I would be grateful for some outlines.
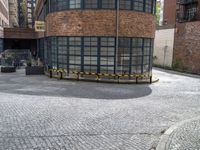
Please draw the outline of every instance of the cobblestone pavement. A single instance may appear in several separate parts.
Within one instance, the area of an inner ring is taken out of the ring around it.
[[[200,116],[200,78],[196,77],[189,77],[159,70],[153,70],[160,79],[160,82],[150,85],[136,85],[114,84],[62,81],[51,79],[45,76],[25,76],[23,70],[13,74],[0,74],[0,150],[55,150],[146,150],[155,149],[163,132],[171,126],[180,121]]]
[[[177,127],[169,136],[169,138],[167,142],[166,143],[165,149],[168,150],[200,150],[200,118],[199,118],[196,120],[189,121]]]

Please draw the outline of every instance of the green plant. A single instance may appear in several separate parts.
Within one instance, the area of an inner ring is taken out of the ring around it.
[[[176,59],[173,63],[172,68],[176,70],[179,69],[181,69],[182,65],[182,60],[178,59]]]
[[[24,18],[24,23],[26,27],[27,25],[28,20],[27,15],[27,0],[23,0],[22,3],[22,14]]]
[[[154,61],[158,59],[157,56],[153,56],[153,61]]]
[[[156,24],[159,25],[160,17],[160,9],[161,11],[160,6],[160,2],[157,2],[156,7]]]
[[[27,60],[26,64],[28,65],[26,66],[32,66],[32,64],[31,60]]]

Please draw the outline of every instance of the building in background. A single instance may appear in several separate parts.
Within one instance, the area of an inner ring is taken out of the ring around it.
[[[161,0],[157,2],[160,4],[160,21],[159,26],[157,26],[155,37],[154,46],[154,65],[158,66],[167,67],[173,67],[173,60],[174,42],[175,27],[176,21],[176,8],[177,8],[176,4],[176,0]]]
[[[154,64],[165,67],[166,66],[174,68],[176,70],[200,74],[200,35],[200,0],[176,0],[178,1],[165,0],[164,3],[164,15],[163,13],[165,23],[161,26],[157,28],[155,41],[154,45]]]
[[[174,68],[185,71],[193,73],[197,73],[200,74],[200,23],[200,0],[179,0],[177,3],[178,8],[177,11],[177,19],[175,37],[174,45],[174,49],[173,64]]]
[[[10,27],[19,27],[18,14],[18,1],[16,0],[8,0],[9,4],[9,17]]]
[[[176,20],[176,14],[177,4],[177,0],[164,0],[163,13],[163,24],[161,25],[175,26]]]
[[[36,2],[36,0],[27,0],[27,24],[28,28],[33,28],[34,26],[35,19],[34,18],[34,14]]]
[[[34,26],[34,12],[36,1],[34,0],[18,0],[18,12],[19,26],[23,28],[33,28]]]
[[[38,47],[40,52],[44,54],[43,60],[48,67],[55,69],[65,69],[69,74],[73,71],[79,71],[96,73],[117,74],[125,74],[129,75],[134,74],[151,74],[152,66],[153,43],[155,34],[155,29],[156,21],[155,12],[156,0],[150,0],[146,1],[136,0],[134,1],[120,0],[119,11],[115,0],[103,0],[83,1],[77,0],[63,1],[51,0],[51,2],[43,0],[39,0],[36,7],[36,20],[46,20],[46,33],[39,33]]]
[[[18,50],[21,51],[25,50],[29,50],[32,54],[34,57],[36,54],[36,48],[37,44],[36,43],[36,39],[35,32],[33,28],[34,20],[33,13],[35,5],[35,1],[33,0],[9,0],[10,8],[9,7],[10,15],[10,19],[9,19],[11,23],[10,26],[4,26],[3,35],[3,45],[4,45],[2,50],[5,51],[14,51]],[[7,2],[9,1],[7,0],[6,0]]]
[[[4,43],[3,40],[4,36],[3,31],[4,27],[8,27],[9,25],[9,11],[8,4],[8,0],[0,0],[0,54],[3,50]]]
[[[24,8],[23,10],[23,6],[25,9],[26,4],[24,0],[17,0],[18,2],[18,19],[19,27],[25,27],[25,23],[26,24],[25,22],[26,18],[25,20],[25,15],[26,13]]]

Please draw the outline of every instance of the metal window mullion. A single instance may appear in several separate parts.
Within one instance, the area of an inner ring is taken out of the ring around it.
[[[56,54],[57,66],[57,70],[59,68],[58,59],[58,37],[56,37]]]
[[[130,38],[130,45],[129,43],[130,49],[129,47],[130,52],[129,65],[129,74],[131,74],[132,70],[132,38]]]
[[[120,6],[119,0],[117,0],[117,4],[116,15],[116,47],[115,45],[116,51],[116,61],[115,59],[116,63],[115,66],[116,64],[115,68],[118,69],[118,58],[119,44],[119,33],[120,19],[120,14],[119,10],[120,12],[119,7],[120,7],[119,4]]]
[[[81,8],[82,10],[85,9],[85,0],[81,0],[80,3],[81,1]]]
[[[83,73],[84,69],[84,37],[81,37],[81,70]]]
[[[150,39],[150,46],[149,59],[149,73],[152,69],[152,65],[153,61],[152,63],[153,59],[152,61],[153,53],[153,39]]]
[[[116,59],[117,55],[116,52],[117,54],[116,49],[116,47],[115,45],[115,47],[114,56],[114,74],[117,74],[117,63],[116,65],[117,61],[117,57]],[[116,38],[115,39],[115,44],[116,45]]]
[[[69,76],[69,53],[70,55],[69,50],[69,37],[67,37],[67,72]]]
[[[133,0],[131,0],[131,10],[134,10],[134,4]]]
[[[100,42],[101,38],[99,36],[98,39],[98,43],[97,56],[97,73],[100,73],[100,67],[101,63],[100,62],[101,48],[101,40]]]
[[[143,0],[143,12],[146,12],[146,0]]]
[[[144,72],[143,68],[144,58],[144,49],[145,39],[143,37],[142,41],[143,45],[142,43],[142,61],[141,65],[142,63],[141,67],[141,71],[142,75]]]
[[[98,9],[101,9],[102,7],[102,0],[98,0]]]

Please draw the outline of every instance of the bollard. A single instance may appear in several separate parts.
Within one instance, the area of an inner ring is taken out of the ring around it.
[[[152,76],[150,76],[150,84],[152,84]]]
[[[63,78],[63,72],[60,72],[60,80],[64,79]]]
[[[138,84],[138,77],[136,77],[136,84]]]
[[[120,76],[117,76],[118,80],[118,85],[120,82]]]
[[[50,70],[50,78],[52,78],[52,70]]]

